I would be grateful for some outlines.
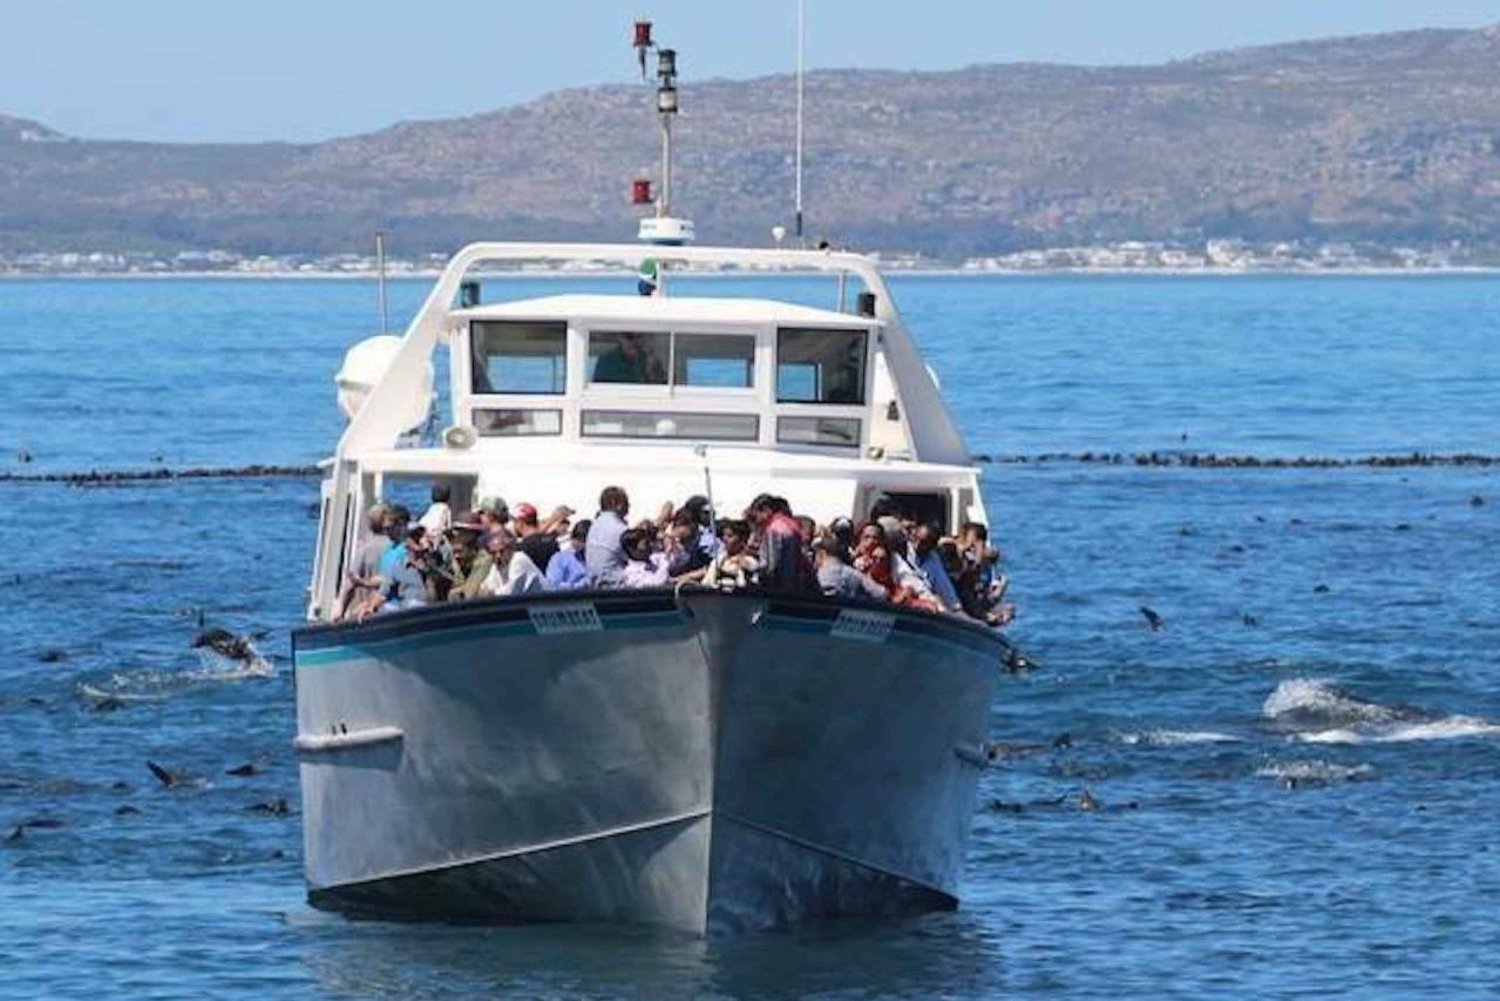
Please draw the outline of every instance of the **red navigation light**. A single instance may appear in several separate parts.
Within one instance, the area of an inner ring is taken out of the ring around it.
[[[640,48],[649,47],[653,44],[651,36],[652,26],[652,22],[644,20],[634,22],[634,47]]]
[[[651,190],[651,180],[638,178],[632,181],[632,205],[650,205],[653,201]]]

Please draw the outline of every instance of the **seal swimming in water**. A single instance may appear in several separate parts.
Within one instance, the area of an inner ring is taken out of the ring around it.
[[[210,627],[199,632],[192,642],[192,648],[207,648],[231,660],[247,661],[257,656],[249,638],[237,635],[220,627]]]
[[[147,760],[146,764],[148,768],[164,788],[170,789],[175,788],[183,783],[185,776],[173,773],[152,761]]]
[[[1153,632],[1161,631],[1165,625],[1165,620],[1155,611],[1146,605],[1140,605],[1139,610],[1144,617]]]
[[[188,610],[195,611],[198,632],[190,646],[195,649],[205,648],[232,660],[249,662],[260,655],[251,643],[256,640],[262,640],[271,633],[269,629],[258,630],[242,636],[221,627],[207,625],[205,611],[201,608]]]

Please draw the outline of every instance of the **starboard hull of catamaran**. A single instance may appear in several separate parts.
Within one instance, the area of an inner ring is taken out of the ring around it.
[[[791,596],[662,591],[565,593],[401,611],[362,623],[304,628],[294,637],[307,877],[313,904],[365,916],[453,921],[625,921],[662,925],[702,934],[756,930],[836,916],[900,913],[954,907],[983,754],[988,708],[1005,642],[990,631],[952,617]]]

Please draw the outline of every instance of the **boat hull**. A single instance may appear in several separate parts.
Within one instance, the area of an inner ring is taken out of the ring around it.
[[[358,914],[453,921],[625,921],[664,925],[700,934],[757,930],[838,915],[897,913],[954,907],[1002,639],[952,617],[798,597],[664,591],[607,592],[484,601],[397,613],[356,625],[309,627],[294,636],[307,879],[314,905]]]

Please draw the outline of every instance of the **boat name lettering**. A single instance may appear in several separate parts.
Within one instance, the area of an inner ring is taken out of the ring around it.
[[[537,634],[544,635],[602,631],[603,626],[594,603],[583,602],[541,606],[527,608],[531,623]]]
[[[888,639],[894,625],[894,616],[881,613],[845,609],[840,611],[830,630],[831,635],[843,638],[882,643]]]

